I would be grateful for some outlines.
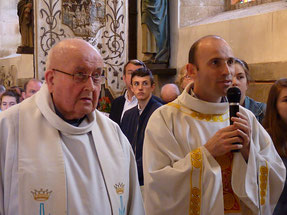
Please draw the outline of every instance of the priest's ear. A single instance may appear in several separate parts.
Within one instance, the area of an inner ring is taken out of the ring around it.
[[[51,93],[53,90],[54,83],[54,79],[55,71],[54,71],[50,69],[50,70],[48,69],[45,73],[45,80],[47,84],[49,92]]]
[[[197,75],[198,70],[196,65],[191,63],[189,63],[186,65],[187,73],[186,75],[190,76],[193,80],[194,80]]]

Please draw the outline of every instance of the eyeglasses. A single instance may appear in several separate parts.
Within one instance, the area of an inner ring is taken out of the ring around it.
[[[63,71],[56,69],[52,69],[53,71],[58,72],[71,76],[73,76],[73,80],[78,83],[82,83],[87,81],[90,76],[92,79],[94,84],[96,85],[100,85],[104,83],[105,79],[105,77],[100,75],[99,73],[94,73],[96,74],[89,75],[82,72],[80,72],[73,74],[67,73]]]

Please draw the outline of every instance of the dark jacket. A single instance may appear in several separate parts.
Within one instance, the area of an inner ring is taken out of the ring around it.
[[[266,104],[264,103],[258,102],[247,96],[245,97],[244,106],[245,108],[253,112],[253,113],[259,122],[262,123],[262,121],[264,117],[266,109]]]
[[[286,179],[285,183],[283,190],[273,213],[273,215],[286,215],[287,213],[287,181]],[[287,167],[287,158],[285,157],[281,157],[281,158],[284,163],[286,169]],[[286,177],[287,179],[287,171],[286,173]]]
[[[111,119],[119,125],[120,125],[121,117],[123,110],[126,99],[125,98],[123,94],[122,96],[120,96],[113,100],[111,106],[111,111],[109,117]]]
[[[121,117],[124,108],[125,102],[126,100],[124,95],[122,95],[113,100],[111,104],[111,111],[109,117],[111,119],[119,125],[120,125]],[[153,95],[152,97],[160,103],[163,104],[165,103],[159,98]]]
[[[131,144],[132,147],[134,151],[136,159],[138,171],[138,176],[140,185],[143,185],[143,174],[142,157],[142,153],[144,137],[146,126],[151,115],[156,109],[162,105],[162,104],[157,101],[154,97],[151,97],[151,98],[143,111],[141,115],[139,115],[139,111],[137,106],[125,112],[120,126],[123,132],[126,136]]]

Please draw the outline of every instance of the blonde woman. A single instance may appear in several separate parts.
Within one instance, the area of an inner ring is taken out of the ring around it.
[[[187,75],[187,65],[183,66],[182,68],[177,75],[176,81],[175,82],[178,86],[180,90],[181,93],[189,83],[193,81],[191,77],[192,76]]]

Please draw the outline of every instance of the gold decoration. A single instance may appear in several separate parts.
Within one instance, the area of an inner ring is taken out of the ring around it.
[[[199,189],[195,187],[193,187],[191,193],[190,210],[190,214],[195,215],[199,215],[200,213],[200,197],[201,193],[200,189]]]
[[[202,156],[200,148],[197,149],[191,152],[191,159],[192,165],[196,168],[201,168],[202,164]]]
[[[191,192],[192,192],[193,195],[198,196],[200,195],[200,190],[198,188],[194,187],[193,187]]]
[[[114,187],[116,190],[117,194],[119,194],[119,195],[124,193],[124,186],[126,186],[122,183],[117,183],[119,184],[115,184]]]
[[[190,203],[189,214],[192,215],[198,215],[200,214],[201,198],[201,186],[202,168],[202,152],[200,148],[193,150],[190,154],[192,167],[191,174],[191,184],[190,199]],[[195,168],[196,168],[200,170],[199,181],[199,187],[196,187],[192,185],[192,176],[194,169]]]
[[[226,114],[227,114],[227,112],[223,114],[204,114],[193,110],[186,107],[182,105],[181,105],[172,102],[167,104],[167,105],[170,106],[177,108],[180,111],[186,114],[191,116],[192,117],[202,121],[215,122],[224,122],[230,119],[228,117]],[[226,115],[226,117],[224,119],[223,116]]]
[[[235,199],[233,195],[230,193],[225,193],[224,196],[224,208],[228,210],[232,209],[235,203]]]
[[[231,183],[232,167],[233,155],[231,152],[225,154],[221,156],[216,157],[216,161],[217,161],[221,168],[222,182],[223,189],[224,207],[224,212],[227,213],[238,213],[242,210],[241,209],[238,197],[236,195],[233,191]]]
[[[267,188],[268,172],[268,168],[267,163],[266,161],[266,166],[261,166],[260,169],[260,174],[259,178],[260,184],[260,204],[263,205],[265,204],[265,200],[267,192]]]
[[[40,190],[36,190],[35,188],[34,193],[32,190],[31,193],[32,193],[35,200],[38,201],[47,201],[49,199],[50,195],[52,192],[53,191],[48,191],[48,189],[44,190],[41,188]]]
[[[231,165],[232,157],[231,160],[229,154],[226,154],[221,156],[216,157],[216,160],[220,166],[222,170],[224,170],[230,167]]]

